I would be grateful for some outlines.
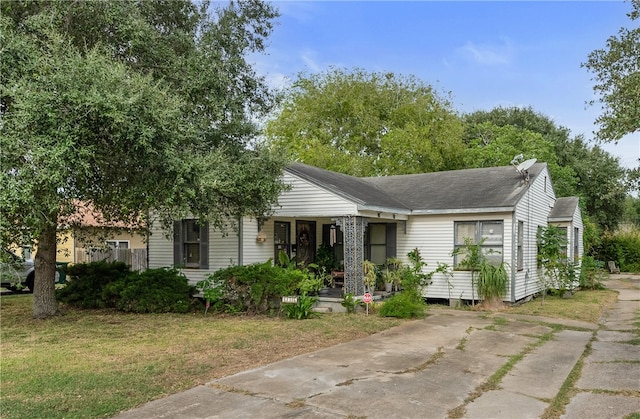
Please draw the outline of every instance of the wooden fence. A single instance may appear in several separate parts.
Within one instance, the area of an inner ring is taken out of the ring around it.
[[[126,263],[130,267],[132,271],[143,271],[147,269],[147,250],[143,248],[141,249],[111,249],[89,250],[80,248],[76,250],[75,263],[86,263],[98,261],[103,261],[110,262],[117,261]]]

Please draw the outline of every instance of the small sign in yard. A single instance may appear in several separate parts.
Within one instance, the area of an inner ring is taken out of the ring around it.
[[[369,303],[371,303],[372,299],[372,295],[368,292],[363,295],[363,302],[367,303],[366,304],[366,314],[368,317],[368,311]]]

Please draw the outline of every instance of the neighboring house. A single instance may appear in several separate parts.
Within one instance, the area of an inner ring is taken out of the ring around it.
[[[452,256],[452,251],[470,237],[477,241],[485,239],[484,246],[492,260],[507,262],[510,282],[503,300],[515,302],[541,290],[538,278],[536,234],[538,228],[553,224],[568,228],[570,243],[566,251],[576,260],[581,259],[583,227],[577,198],[556,198],[547,165],[538,162],[522,174],[512,166],[369,178],[357,178],[294,162],[285,169],[283,180],[292,187],[281,195],[272,215],[266,219],[240,218],[238,233],[225,235],[207,226],[199,226],[196,219],[176,221],[172,238],[154,226],[149,241],[149,267],[179,266],[192,283],[205,278],[207,274],[232,265],[245,265],[277,258],[278,252],[284,251],[299,261],[312,262],[321,243],[329,244],[344,267],[345,291],[360,295],[364,292],[361,267],[363,259],[383,264],[387,258],[395,256],[407,263],[407,254],[416,247],[428,264],[427,272],[434,271],[440,262],[455,267],[462,256]],[[424,296],[428,298],[472,300],[470,271],[456,270],[451,280],[439,274],[434,275],[432,284],[425,288]]]
[[[61,230],[66,236],[58,245],[59,260],[66,257],[68,262],[77,263],[83,263],[102,260],[111,261],[119,261],[127,263],[134,270],[145,270],[147,265],[146,234],[141,230],[137,230],[122,222],[107,222],[101,215],[90,206],[83,205],[78,207],[77,212],[67,220],[68,227],[61,226]]]

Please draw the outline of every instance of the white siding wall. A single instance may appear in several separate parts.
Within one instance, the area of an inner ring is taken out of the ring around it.
[[[548,216],[555,201],[555,195],[547,168],[529,184],[529,188],[516,208],[516,218],[515,225],[517,230],[517,221],[524,221],[524,252],[523,269],[519,271],[516,270],[517,266],[513,264],[512,269],[515,273],[515,286],[512,290],[512,302],[520,300],[537,292],[542,289],[539,279],[539,272],[537,268],[537,233],[538,227],[546,227],[548,223]],[[515,228],[513,234],[515,235]]]
[[[293,217],[302,218],[307,217],[357,215],[357,206],[335,194],[329,192],[288,173],[285,173],[284,180],[285,183],[292,185],[292,189],[280,195],[278,205],[276,205],[274,217]]]
[[[229,231],[225,237],[220,231],[210,228],[209,233],[209,269],[205,270],[197,269],[181,269],[192,285],[199,281],[206,278],[208,274],[238,263],[238,234],[234,231]],[[158,225],[153,225],[151,229],[152,233],[149,238],[149,268],[157,268],[173,266],[173,242],[172,237],[167,238],[164,230],[160,229]]]
[[[503,257],[507,263],[511,264],[512,231],[512,218],[511,213],[485,214],[432,215],[412,216],[407,223],[407,231],[405,235],[402,228],[399,224],[398,243],[398,255],[404,262],[408,264],[407,253],[417,247],[427,265],[426,272],[433,272],[438,266],[438,262],[447,264],[453,268],[453,257],[451,253],[454,248],[454,221],[477,221],[502,220],[504,228]],[[470,272],[454,272],[454,277],[448,281],[445,275],[439,274],[434,274],[432,284],[425,288],[424,296],[428,298],[460,299],[467,300],[472,300],[471,278]]]
[[[573,228],[578,228],[578,256],[580,263],[584,255],[584,226],[579,206],[577,206],[573,216]],[[573,234],[571,234],[571,235],[573,239]],[[572,247],[573,249],[573,242]]]
[[[274,233],[273,228],[274,226],[273,219],[267,220],[262,227],[263,231],[266,235],[266,242],[257,242],[256,240],[258,233],[258,224],[256,219],[245,217],[242,224],[242,241],[243,253],[242,264],[247,265],[265,262],[274,256]]]

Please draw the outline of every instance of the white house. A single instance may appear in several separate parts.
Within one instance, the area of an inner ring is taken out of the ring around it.
[[[452,256],[453,250],[464,243],[464,237],[482,240],[489,257],[507,263],[509,271],[509,285],[504,301],[515,302],[539,291],[536,234],[539,228],[552,224],[566,228],[568,241],[567,255],[578,262],[582,256],[583,226],[577,198],[556,198],[546,163],[537,163],[521,172],[510,166],[395,176],[359,178],[337,173],[294,162],[284,170],[283,180],[292,187],[281,195],[272,215],[265,219],[240,218],[238,233],[226,235],[206,226],[199,228],[195,220],[181,220],[175,223],[173,241],[156,229],[149,239],[149,267],[179,266],[192,283],[203,279],[207,274],[232,265],[245,265],[277,258],[279,252],[284,251],[298,260],[313,261],[320,243],[329,244],[343,265],[345,291],[360,295],[364,292],[361,268],[363,259],[383,264],[388,257],[395,256],[408,263],[407,253],[417,247],[427,264],[426,272],[435,270],[440,262],[455,268],[461,256]],[[440,274],[434,275],[432,284],[425,288],[424,296],[428,298],[472,300],[472,292],[469,271],[455,270],[452,279]]]

